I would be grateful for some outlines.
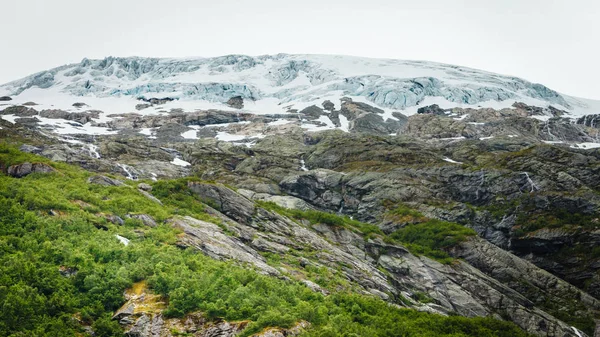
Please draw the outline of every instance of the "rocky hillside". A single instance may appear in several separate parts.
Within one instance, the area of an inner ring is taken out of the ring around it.
[[[523,80],[457,67],[429,63],[281,55],[260,58],[234,57],[194,60],[110,59],[62,67],[5,85],[0,105],[0,200],[8,211],[0,214],[0,245],[7,278],[0,280],[0,296],[6,304],[21,300],[28,309],[34,297],[47,308],[40,311],[3,311],[0,332],[37,334],[50,326],[79,334],[146,336],[293,336],[325,336],[352,333],[363,336],[430,335],[514,336],[522,333],[543,336],[593,336],[600,313],[600,154],[594,102],[575,99]],[[46,275],[19,275],[12,267],[25,254],[35,254],[34,268],[44,268]],[[54,303],[60,295],[73,301]],[[19,219],[31,219],[29,227]]]

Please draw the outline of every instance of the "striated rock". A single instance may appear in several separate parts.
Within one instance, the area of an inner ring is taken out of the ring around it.
[[[190,182],[187,187],[192,191],[197,194],[207,203],[233,219],[247,225],[251,220],[255,207],[253,203],[249,200],[236,193],[230,189],[222,185]]]
[[[50,173],[55,172],[55,169],[48,165],[44,163],[34,163],[24,162],[26,163],[15,165],[9,166],[7,170],[7,175],[17,178],[21,178],[33,173]]]
[[[157,227],[158,225],[152,216],[151,216],[147,214],[129,214],[128,217],[139,220],[145,225],[149,227]]]
[[[274,268],[267,265],[263,257],[254,250],[236,239],[228,236],[224,234],[221,228],[214,224],[188,217],[179,217],[168,220],[168,222],[171,226],[181,229],[186,235],[180,240],[183,245],[195,247],[211,257],[220,260],[229,260],[231,259],[256,266],[262,273],[273,275],[281,274]]]
[[[89,178],[88,179],[88,183],[101,185],[106,186],[124,186],[126,185],[122,182],[118,180],[114,179],[101,175],[97,175]]]
[[[163,205],[163,203],[158,199],[152,195],[148,192],[140,189],[139,192],[143,195],[148,199],[160,205]]]
[[[329,293],[329,292],[321,288],[320,286],[313,282],[309,280],[302,280],[302,284],[303,283],[314,292],[319,292],[323,294],[324,295],[328,295]]]

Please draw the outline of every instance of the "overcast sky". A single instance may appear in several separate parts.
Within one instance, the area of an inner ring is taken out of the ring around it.
[[[546,85],[560,92],[581,97],[600,99],[600,0],[409,0],[295,0],[245,0],[112,0],[92,1],[70,0],[2,0],[0,18],[0,84],[43,70],[87,58],[102,58],[106,56],[146,56],[161,57],[214,56],[230,54],[318,53],[435,61],[466,66],[519,77]]]

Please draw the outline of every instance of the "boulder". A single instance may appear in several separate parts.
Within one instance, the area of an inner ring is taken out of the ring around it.
[[[244,102],[242,97],[240,96],[234,96],[229,99],[226,104],[231,107],[237,109],[242,109],[244,106]]]
[[[422,107],[417,110],[417,113],[420,114],[428,114],[441,115],[445,115],[445,112],[446,110],[440,108],[437,104],[433,104],[433,105]]]
[[[137,104],[135,107],[135,109],[139,111],[139,110],[143,110],[148,108],[151,107],[151,104],[143,103],[141,104]]]
[[[148,184],[144,183],[141,183],[137,185],[138,189],[148,192],[151,192],[152,190],[152,186]]]
[[[33,173],[50,173],[56,171],[52,167],[46,164],[42,163],[32,163],[26,162],[24,163],[10,166],[7,170],[7,174],[13,177],[17,178],[21,178]]]
[[[7,96],[1,96],[0,99],[0,101],[11,101],[12,99],[11,97]]]

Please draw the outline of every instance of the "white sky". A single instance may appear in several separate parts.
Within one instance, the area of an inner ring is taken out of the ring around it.
[[[43,70],[87,58],[102,58],[106,56],[147,56],[160,57],[213,56],[231,54],[318,53],[435,61],[460,65],[521,77],[573,96],[600,99],[600,0],[368,0],[245,0],[112,0],[92,1],[70,0],[1,0],[0,25],[0,84]]]

